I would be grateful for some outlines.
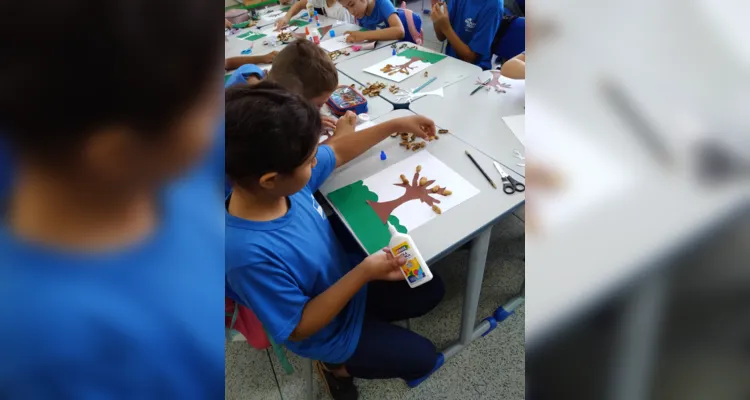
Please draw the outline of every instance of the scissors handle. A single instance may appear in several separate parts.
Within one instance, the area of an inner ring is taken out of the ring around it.
[[[513,185],[510,183],[506,181],[504,182],[503,183],[503,192],[509,195],[510,195],[516,192]]]
[[[525,190],[525,184],[522,183],[509,176],[508,175],[508,179],[510,183],[510,185],[512,185],[515,192],[524,192]]]

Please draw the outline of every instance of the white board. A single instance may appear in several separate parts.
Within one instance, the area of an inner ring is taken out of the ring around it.
[[[427,151],[421,150],[415,154],[363,180],[363,182],[372,192],[377,193],[379,202],[385,202],[399,198],[405,193],[405,188],[393,185],[401,182],[399,175],[405,175],[411,185],[417,166],[421,165],[420,177],[424,176],[436,182],[428,187],[436,185],[447,188],[453,193],[447,197],[436,194],[429,195],[441,203],[435,205],[444,213],[479,193],[478,189]],[[418,200],[412,200],[406,202],[395,209],[391,214],[399,218],[399,223],[410,231],[439,216],[430,206]]]
[[[364,71],[382,78],[396,82],[400,82],[407,78],[427,69],[432,64],[422,61],[416,61],[409,66],[409,74],[398,72],[390,74],[380,70],[387,65],[402,65],[407,63],[411,60],[409,58],[396,55],[364,69]]]

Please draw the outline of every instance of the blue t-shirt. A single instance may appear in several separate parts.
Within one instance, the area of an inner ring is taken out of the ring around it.
[[[253,311],[274,340],[284,344],[292,351],[301,356],[332,363],[342,363],[350,357],[358,344],[365,310],[366,287],[359,291],[344,308],[328,325],[305,340],[295,342],[287,340],[300,321],[303,309],[308,301],[319,295],[343,277],[354,265],[334,233],[321,207],[312,195],[319,188],[335,167],[335,155],[330,147],[323,145],[317,151],[317,164],[306,187],[299,192],[288,197],[289,210],[283,217],[267,222],[250,221],[226,214],[226,274],[228,296]]]
[[[264,77],[264,72],[257,66],[253,64],[245,64],[236,69],[225,82],[225,89],[238,84],[243,84],[247,83],[247,79],[253,75],[257,75],[260,80]]]
[[[224,397],[224,325],[223,305],[224,281],[221,266],[224,252],[223,227],[220,211],[222,196],[216,189],[217,177],[205,173],[206,168],[199,166],[163,190],[161,219],[155,231],[138,243],[119,250],[92,254],[67,252],[24,241],[14,236],[5,227],[0,227],[0,356],[0,398],[7,399],[215,399]]]
[[[456,0],[448,2],[448,10],[450,23],[453,29],[463,42],[468,45],[470,49],[478,55],[475,64],[484,70],[491,69],[492,43],[502,18],[503,6],[500,0]],[[446,54],[454,58],[458,58],[454,48],[449,43],[446,48]]]
[[[396,9],[390,0],[374,0],[375,4],[371,14],[370,15],[366,15],[362,18],[357,20],[360,26],[370,30],[380,29],[389,27],[387,20],[392,14],[396,13]]]

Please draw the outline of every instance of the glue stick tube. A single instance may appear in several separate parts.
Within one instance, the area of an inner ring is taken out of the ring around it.
[[[410,236],[406,234],[398,232],[392,224],[388,222],[388,227],[391,237],[388,247],[391,252],[395,257],[402,256],[406,259],[406,263],[401,266],[401,270],[408,284],[412,289],[432,280],[433,276]]]

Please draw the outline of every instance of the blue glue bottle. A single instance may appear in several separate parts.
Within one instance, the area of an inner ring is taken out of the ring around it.
[[[392,51],[392,56],[395,56],[396,55],[396,51],[395,47]]]
[[[387,158],[386,153],[383,151],[381,151],[380,155],[380,159],[382,160],[386,160]]]

